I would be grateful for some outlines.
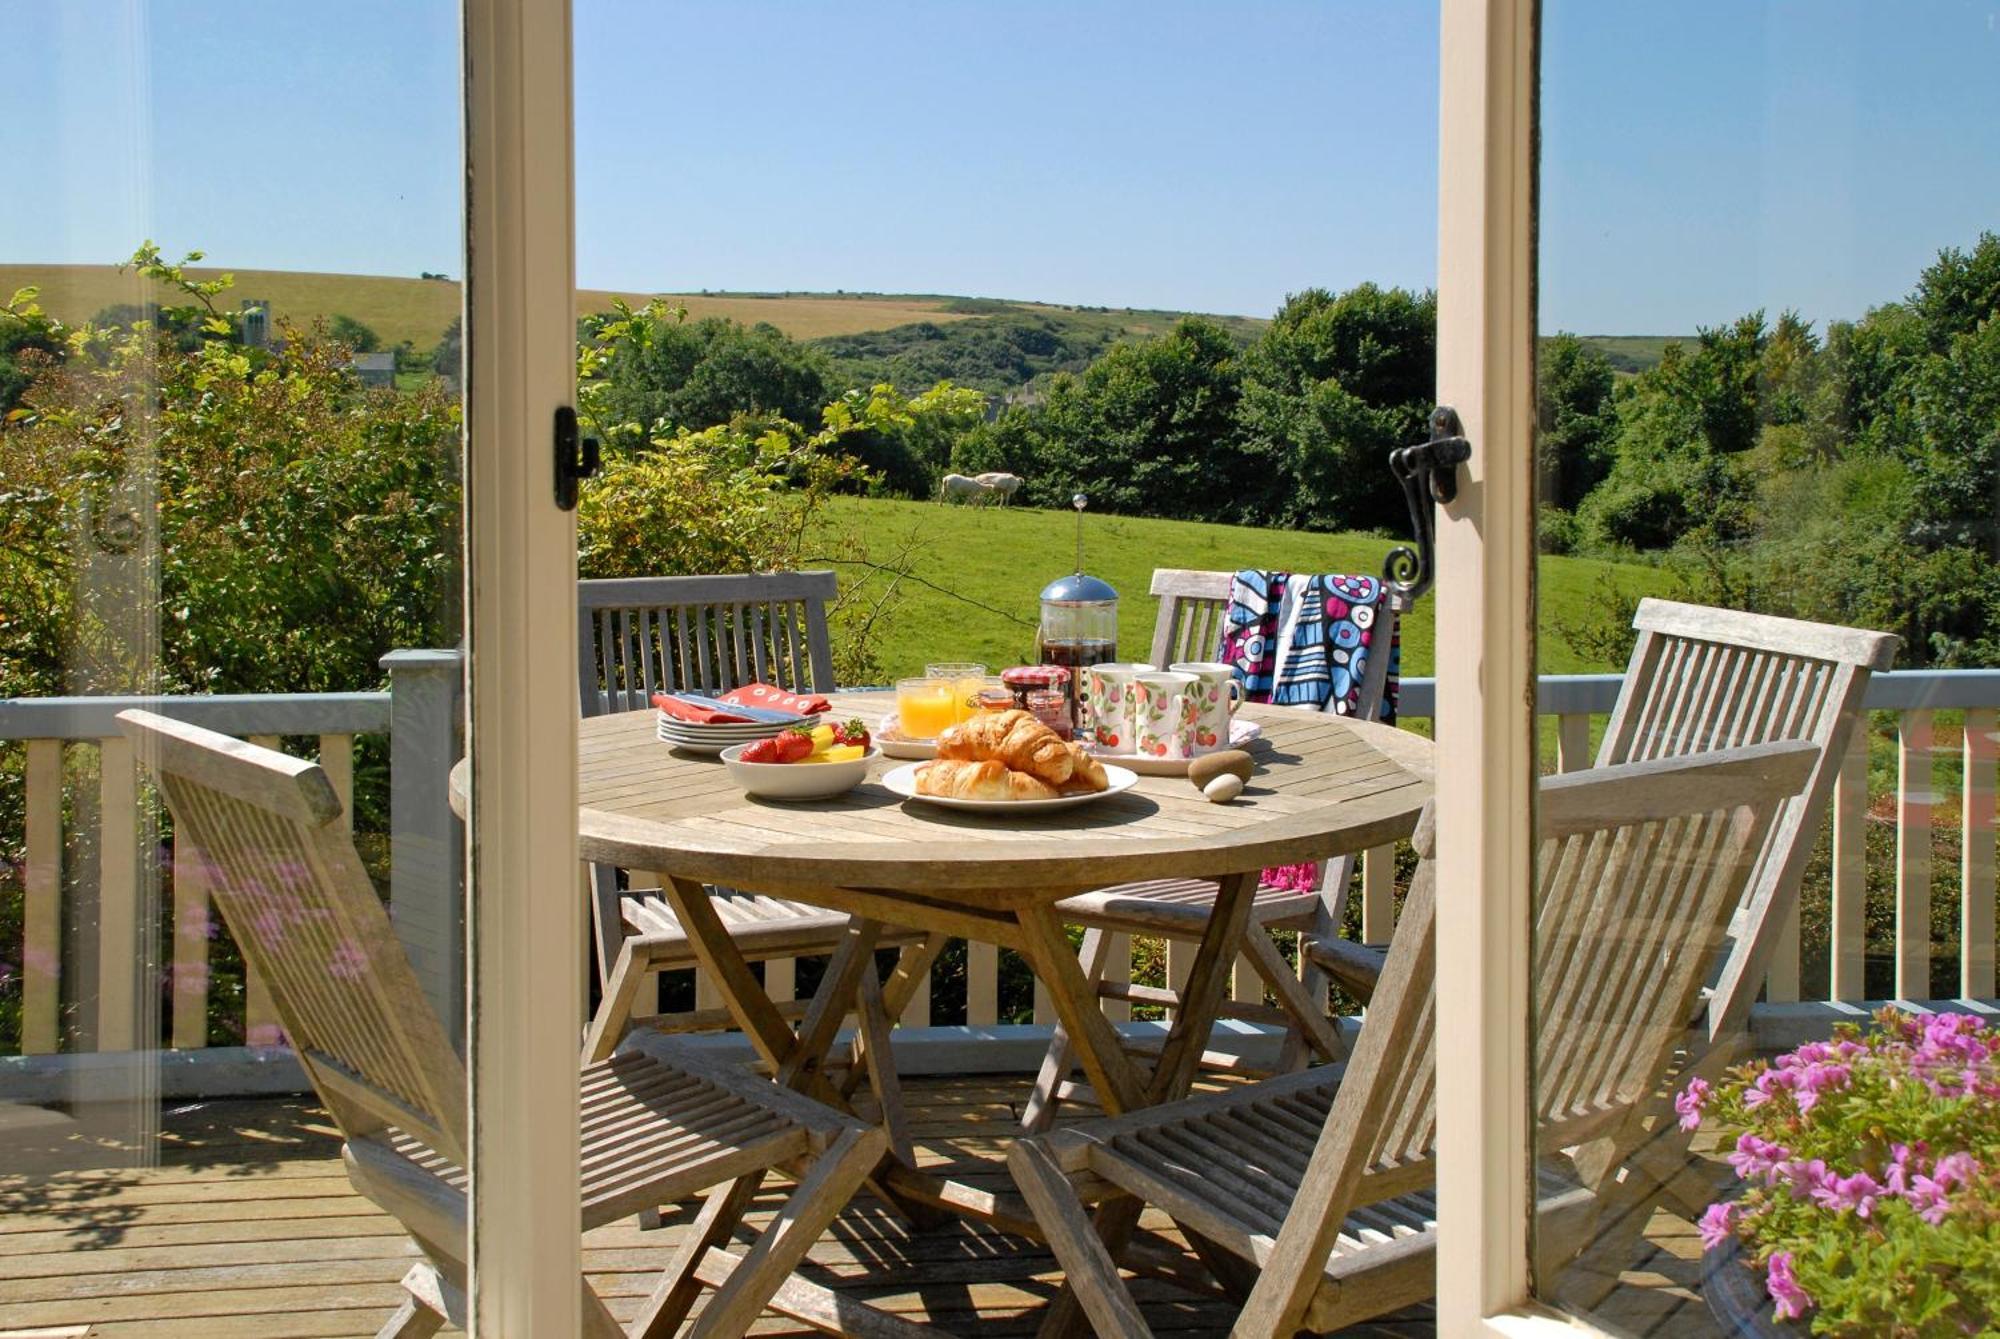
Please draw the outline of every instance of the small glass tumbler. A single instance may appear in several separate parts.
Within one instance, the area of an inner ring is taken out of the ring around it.
[[[925,677],[900,679],[897,684],[897,709],[900,733],[909,739],[933,739],[958,721],[955,690],[949,681]]]
[[[964,722],[976,710],[975,701],[983,686],[987,670],[986,665],[970,662],[946,662],[926,665],[926,678],[952,681],[955,707],[954,723]]]

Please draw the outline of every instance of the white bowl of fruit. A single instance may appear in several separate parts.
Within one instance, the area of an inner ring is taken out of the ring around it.
[[[840,724],[793,728],[774,736],[725,749],[720,755],[733,780],[752,796],[775,800],[802,800],[828,798],[852,789],[863,780],[871,763],[880,756],[861,721],[851,720]]]

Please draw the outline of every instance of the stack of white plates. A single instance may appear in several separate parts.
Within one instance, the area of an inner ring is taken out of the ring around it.
[[[714,755],[732,746],[776,735],[790,727],[788,723],[752,722],[701,724],[681,721],[661,713],[657,719],[658,736],[661,741],[683,750]],[[800,717],[799,724],[813,725],[818,721],[818,716]]]

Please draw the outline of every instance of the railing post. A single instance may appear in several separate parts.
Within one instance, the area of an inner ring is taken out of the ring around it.
[[[1589,768],[1592,764],[1590,740],[1591,718],[1588,714],[1566,713],[1558,716],[1557,745],[1557,771],[1566,773]]]
[[[23,966],[22,1049],[25,1054],[50,1054],[60,1050],[60,987],[61,983],[63,856],[62,823],[63,742],[56,739],[32,739],[27,742],[26,793],[26,853]]]
[[[1865,980],[1865,858],[1868,794],[1868,733],[1865,715],[1852,734],[1846,754],[1840,761],[1833,794],[1831,898],[1830,998],[1836,1002],[1867,999]]]
[[[390,676],[391,859],[390,914],[398,936],[425,991],[455,1045],[464,1047],[465,984],[462,828],[449,807],[448,774],[462,752],[461,652],[442,650],[396,650],[380,661]]]
[[[966,947],[966,1023],[973,1027],[994,1025],[998,1018],[998,948],[992,944],[968,941]]]
[[[1931,850],[1934,802],[1932,755],[1934,736],[1932,711],[1911,709],[1900,715],[1898,740],[1897,849],[1895,939],[1895,994],[1899,1000],[1920,1000],[1930,996],[1931,932]]]
[[[146,1024],[152,1017],[151,964],[140,886],[141,815],[138,800],[136,764],[131,740],[122,736],[100,740],[100,801],[98,951],[97,1050],[130,1051],[155,1044]]]
[[[1961,828],[1961,997],[1991,998],[1995,990],[1995,729],[2000,720],[1993,709],[1968,709],[1964,714],[1962,819]]]

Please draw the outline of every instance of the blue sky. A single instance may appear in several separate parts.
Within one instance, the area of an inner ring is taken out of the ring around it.
[[[1268,315],[1288,290],[1360,281],[1426,286],[1435,278],[1436,6],[1395,0],[794,2],[748,0],[576,0],[578,281],[590,287],[920,290]],[[1598,333],[1682,331],[1760,306],[1845,317],[1903,293],[1934,251],[2000,227],[2000,0],[1650,3],[1546,0],[1541,324]],[[376,273],[460,272],[457,4],[444,0],[0,0],[9,77],[0,83],[0,150],[10,201],[0,212],[0,260],[108,261],[149,235],[171,249],[201,245],[218,264]]]

